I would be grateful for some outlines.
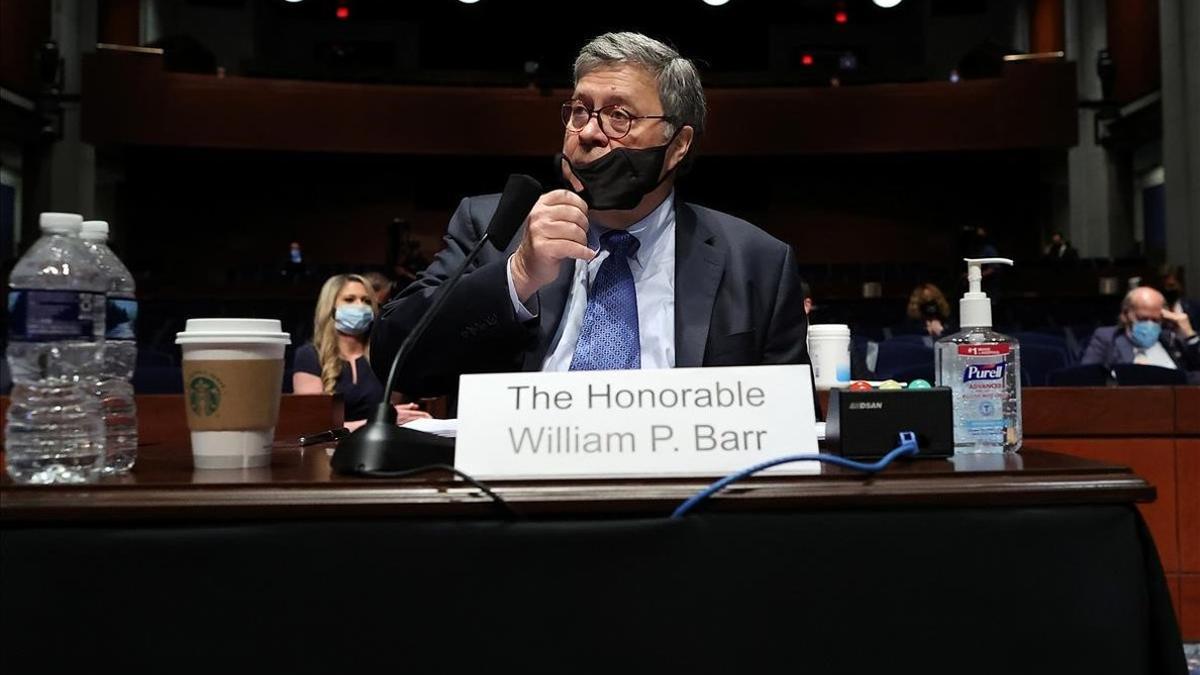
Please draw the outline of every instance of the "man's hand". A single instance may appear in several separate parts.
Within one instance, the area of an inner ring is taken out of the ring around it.
[[[1183,312],[1174,312],[1164,308],[1162,311],[1162,316],[1164,320],[1172,322],[1175,326],[1179,334],[1185,339],[1189,339],[1196,333],[1190,323],[1190,320],[1187,314]]]
[[[597,255],[587,247],[587,205],[576,193],[560,189],[541,195],[526,220],[523,239],[510,262],[513,283],[520,301],[525,302],[542,287],[554,281],[558,276],[562,260],[569,258],[590,261]]]

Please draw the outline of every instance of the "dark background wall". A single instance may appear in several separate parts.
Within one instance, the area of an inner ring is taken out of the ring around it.
[[[641,30],[672,42],[698,62],[714,106],[708,150],[680,186],[681,197],[747,218],[794,246],[802,265],[907,265],[937,268],[940,277],[956,277],[966,232],[985,225],[1001,252],[1026,264],[1036,260],[1049,235],[1069,221],[1067,154],[1075,141],[1076,90],[1069,79],[1053,92],[975,87],[988,82],[1048,82],[1035,64],[1013,77],[998,60],[1003,53],[1064,48],[1063,0],[909,0],[887,11],[866,0],[733,1],[716,9],[696,0],[614,1],[595,6],[565,7],[559,2],[509,0],[398,2],[375,0],[105,0],[80,6],[101,43],[160,45],[167,54],[116,64],[101,78],[66,83],[68,94],[82,93],[82,159],[94,161],[91,214],[112,221],[115,247],[139,275],[148,294],[242,293],[282,264],[290,242],[298,240],[314,270],[389,266],[408,236],[425,259],[437,252],[446,221],[463,196],[497,191],[510,172],[527,172],[552,184],[549,159],[560,143],[555,99],[570,87],[570,63],[579,46],[605,29]],[[1134,0],[1107,0],[1109,46],[1118,64],[1118,98],[1128,100],[1158,87],[1156,14]],[[52,33],[46,6],[24,0],[0,0],[0,81],[43,105],[32,52]],[[25,153],[25,246],[36,237],[35,212],[50,209],[42,166],[55,137],[23,137],[0,128]],[[470,115],[456,117],[440,91],[456,88],[483,103]],[[406,101],[420,123],[387,114],[366,119],[372,108]],[[507,91],[535,95],[515,114],[503,107]],[[739,107],[740,92],[768,92],[765,99]],[[944,89],[955,70],[964,80],[956,93]],[[80,51],[91,52],[90,35],[81,35]],[[1043,120],[1067,119],[1067,131]],[[86,57],[112,61],[112,52]]]
[[[499,191],[510,172],[526,172],[552,184],[551,156],[558,139],[550,138],[545,158],[499,157],[399,157],[202,150],[138,149],[124,155],[125,177],[118,194],[116,221],[137,234],[124,240],[130,260],[141,269],[177,272],[195,267],[268,265],[281,262],[291,241],[300,241],[310,263],[383,265],[387,258],[387,227],[396,217],[408,222],[427,253],[435,252],[449,216],[463,196]],[[938,257],[952,263],[963,227],[989,226],[1002,252],[1024,258],[1036,257],[1052,217],[1053,185],[1045,182],[1038,168],[1062,159],[1061,152],[1000,151],[987,153],[860,156],[702,157],[679,185],[680,197],[744,217],[793,245],[801,263],[925,261]]]

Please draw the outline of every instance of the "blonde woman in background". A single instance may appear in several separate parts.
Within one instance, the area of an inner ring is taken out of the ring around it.
[[[369,365],[369,337],[372,324],[378,313],[376,297],[366,279],[358,274],[341,274],[327,279],[320,292],[315,310],[313,340],[296,351],[294,362],[293,389],[296,394],[338,393],[343,396],[346,428],[353,430],[364,424],[383,397],[383,387]],[[397,424],[429,416],[413,403],[396,403]]]

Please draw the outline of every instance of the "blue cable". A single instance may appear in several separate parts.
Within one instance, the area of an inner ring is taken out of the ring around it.
[[[899,434],[900,444],[874,463],[865,463],[852,460],[836,455],[821,453],[812,453],[792,455],[778,458],[752,466],[725,477],[713,483],[681,504],[674,512],[670,518],[681,518],[697,505],[730,484],[768,468],[781,464],[800,461],[820,461],[868,473],[875,473],[885,468],[897,458],[901,456],[915,456],[918,451],[916,436],[912,431],[904,431]]]

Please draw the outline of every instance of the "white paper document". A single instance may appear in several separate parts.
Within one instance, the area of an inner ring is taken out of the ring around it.
[[[457,437],[458,427],[458,419],[418,418],[402,425],[402,427],[433,434],[444,437],[453,438]]]

